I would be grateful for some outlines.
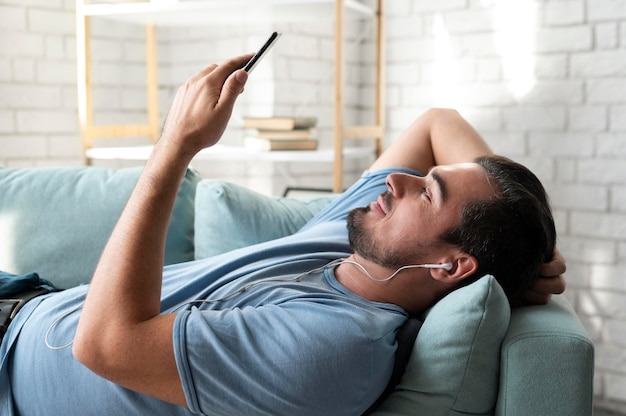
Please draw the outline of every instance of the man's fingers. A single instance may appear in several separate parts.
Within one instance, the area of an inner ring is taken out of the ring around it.
[[[519,305],[544,305],[548,303],[552,295],[542,293],[538,293],[531,290],[524,291],[518,304]]]
[[[223,83],[229,75],[237,69],[241,68],[254,56],[254,52],[249,54],[241,55],[237,57],[229,59],[218,65],[214,63],[207,66],[191,77],[189,78],[188,82],[196,82],[212,74],[215,76],[222,78],[221,83]]]
[[[237,97],[241,93],[249,75],[244,70],[236,70],[232,75],[228,77],[223,87],[217,104],[222,105],[226,104],[233,105]]]
[[[237,57],[228,59],[221,64],[217,66],[207,74],[218,79],[219,83],[223,84],[230,75],[237,70],[242,68],[252,57],[255,54],[246,54]]]
[[[540,266],[539,271],[540,276],[550,277],[553,276],[558,276],[564,274],[566,270],[566,264],[564,259],[559,250],[555,248],[552,259],[547,263]]]
[[[200,71],[188,79],[187,83],[194,83],[202,79],[214,71],[218,66],[219,65],[214,63],[204,68]]]
[[[562,258],[555,258],[548,263],[545,263],[540,266],[539,271],[540,276],[550,277],[551,276],[556,276],[564,274],[566,270],[566,264]]]
[[[557,276],[547,277],[540,277],[536,279],[532,286],[531,290],[538,293],[547,294],[559,294],[563,293],[566,287],[565,280],[561,274]]]
[[[565,280],[561,274],[557,276],[545,277],[540,277],[535,280],[530,288],[524,291],[516,303],[516,305],[542,305],[547,304],[553,295],[563,293],[566,287]]]
[[[563,293],[566,287],[564,278],[560,275],[559,276],[545,277],[540,277],[534,281],[531,287],[523,292],[521,296],[521,300],[520,304],[527,304],[544,305],[550,300],[552,295]]]

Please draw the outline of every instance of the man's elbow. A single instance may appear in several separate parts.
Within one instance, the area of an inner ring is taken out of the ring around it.
[[[74,358],[80,363],[91,370],[97,373],[96,368],[103,360],[102,358],[98,358],[99,355],[97,351],[99,350],[94,340],[81,336],[77,333],[72,346],[72,353]]]
[[[105,378],[110,379],[112,374],[115,374],[115,370],[118,366],[117,361],[120,355],[112,351],[114,348],[111,341],[113,338],[103,336],[102,334],[86,334],[81,331],[77,331],[72,347],[72,353],[74,358],[80,363],[95,373]]]
[[[455,117],[460,116],[460,114],[456,109],[445,107],[431,107],[425,112],[431,116],[436,117],[436,116],[443,117],[451,117],[449,116]]]

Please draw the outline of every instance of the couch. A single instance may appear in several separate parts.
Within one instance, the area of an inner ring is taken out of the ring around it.
[[[565,297],[555,295],[548,305],[522,307],[510,309],[501,288],[491,276],[485,276],[475,283],[454,292],[433,306],[423,318],[423,325],[413,345],[405,373],[393,391],[373,414],[379,416],[424,415],[478,415],[579,416],[592,415],[594,346]],[[140,173],[142,168],[109,169],[92,167],[0,169],[0,270],[17,274],[35,271],[61,289],[88,283],[102,249]],[[332,196],[303,199],[264,196],[253,191],[225,182],[200,178],[196,172],[189,169],[180,188],[168,231],[165,261],[169,264],[211,256],[230,249],[293,233],[331,200]]]

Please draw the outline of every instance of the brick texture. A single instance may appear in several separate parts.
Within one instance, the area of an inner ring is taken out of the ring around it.
[[[525,163],[539,175],[551,193],[560,237],[560,248],[568,261],[568,295],[597,346],[596,402],[599,406],[626,414],[626,289],[624,285],[626,265],[626,0],[548,0],[523,2],[448,0],[433,2],[414,0],[387,0],[387,145],[423,110],[435,105],[457,107],[479,130],[495,150]],[[5,0],[0,2],[0,165],[8,166],[40,166],[82,164],[75,99],[75,41],[72,0]],[[328,148],[332,142],[333,22],[326,21],[313,24],[285,24],[280,27],[262,23],[241,28],[234,25],[210,28],[159,28],[159,95],[162,120],[178,85],[206,65],[237,53],[255,50],[270,30],[279,29],[286,33],[282,42],[253,74],[245,95],[239,102],[224,140],[232,144],[241,140],[241,116],[297,113],[318,116],[320,144]],[[142,29],[126,24],[93,22],[94,106],[101,121],[139,122],[143,116],[142,89],[145,82]],[[286,185],[311,185],[307,180],[328,181],[328,165],[303,166],[254,164],[246,169],[218,163],[219,167],[197,166],[205,176],[224,175],[266,193],[279,193]],[[369,52],[371,45],[366,25],[352,24],[347,33],[363,42],[347,42],[346,120],[367,119],[372,81]],[[350,163],[346,184],[357,176],[364,164]],[[261,175],[271,177],[270,185],[257,179]]]
[[[525,15],[520,1],[517,15],[500,9],[505,2],[471,2],[453,7],[424,6],[425,2],[416,1],[410,16],[403,10],[389,17],[389,26],[415,18],[422,28],[423,34],[390,41],[393,54],[388,57],[388,65],[410,65],[415,75],[437,66],[437,53],[410,51],[415,60],[406,62],[400,48],[418,44],[427,47],[438,42],[433,29],[428,28],[427,22],[442,21],[449,48],[446,64],[455,68],[467,68],[467,61],[474,61],[478,69],[474,78],[447,70],[448,95],[438,105],[460,106],[460,110],[481,132],[494,149],[526,164],[538,174],[550,192],[560,237],[559,245],[568,262],[568,295],[597,346],[596,384],[596,405],[626,415],[626,342],[623,335],[626,324],[626,287],[623,283],[626,271],[626,198],[625,194],[626,170],[626,98],[626,43],[625,39],[626,0],[549,0],[532,3],[532,15]],[[416,116],[421,108],[435,104],[437,78],[421,76],[417,82],[403,83],[402,79],[389,79],[394,95],[409,92],[409,97],[388,108],[389,132],[402,131],[397,123],[408,119],[406,106],[414,107]],[[511,65],[509,49],[517,51],[524,59]],[[511,36],[507,27],[514,28],[526,38],[518,39]],[[528,39],[532,39],[532,48],[528,48]],[[404,116],[395,118],[396,111]]]

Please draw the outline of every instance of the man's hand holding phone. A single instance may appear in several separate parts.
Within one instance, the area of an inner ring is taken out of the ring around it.
[[[256,54],[248,54],[227,60],[220,65],[214,64],[209,66],[191,78],[179,88],[169,111],[163,130],[160,142],[164,144],[172,144],[171,148],[178,152],[194,155],[204,148],[212,146],[219,141],[228,123],[237,97],[242,92],[249,73],[267,53],[281,35],[275,31]]]

